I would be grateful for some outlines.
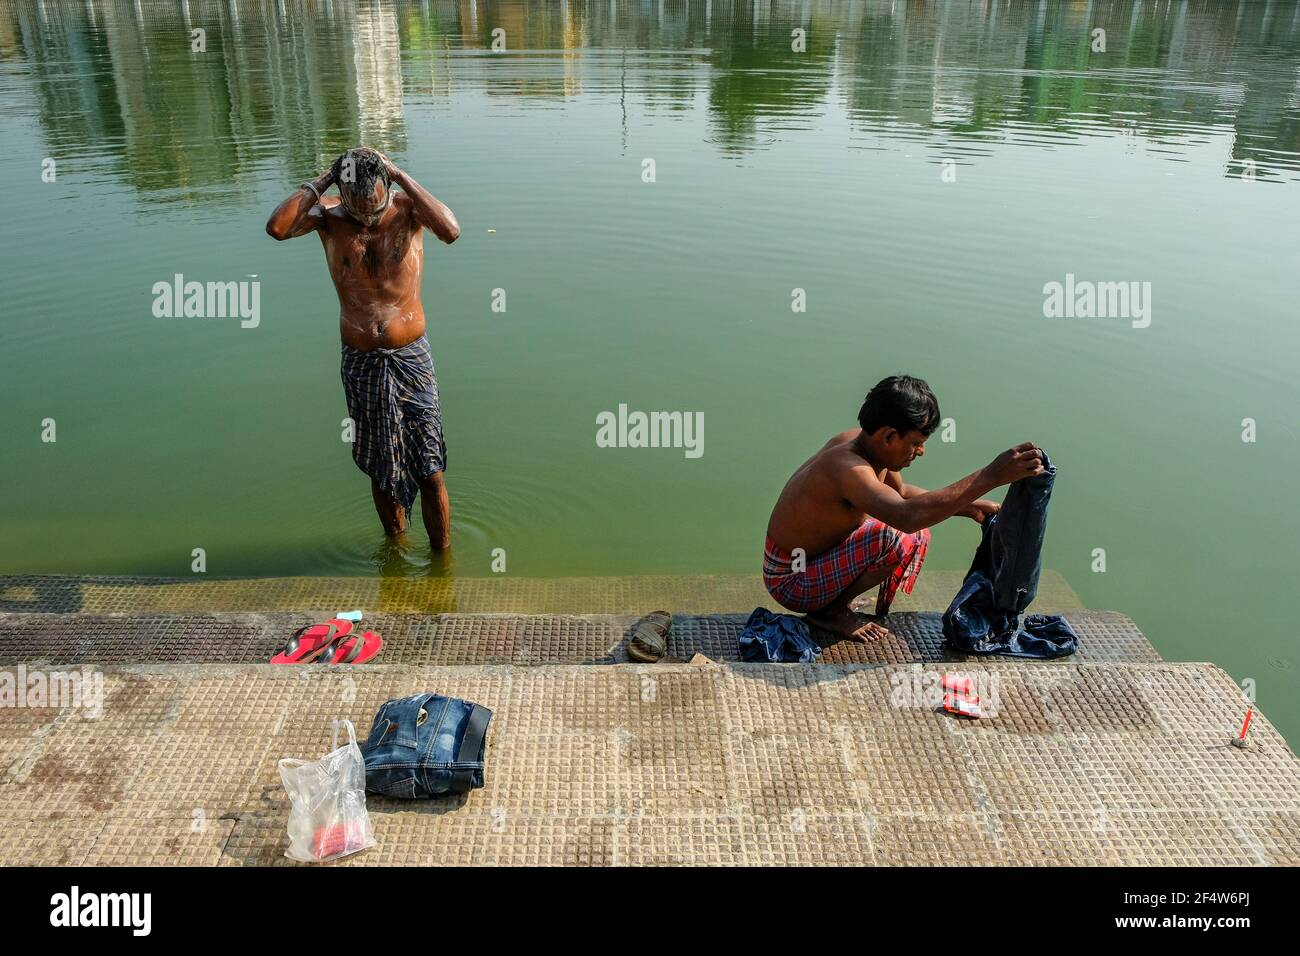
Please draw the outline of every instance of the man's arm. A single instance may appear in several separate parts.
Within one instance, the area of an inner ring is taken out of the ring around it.
[[[381,153],[388,166],[390,180],[400,186],[411,199],[417,221],[424,227],[429,229],[443,242],[449,244],[455,241],[460,233],[460,227],[454,214],[447,206],[433,196],[404,171],[399,168]]]
[[[303,185],[274,210],[266,224],[266,233],[278,241],[298,237],[316,230],[323,220],[324,209],[320,198],[333,182],[332,172],[327,170],[311,182],[314,190]]]
[[[991,514],[996,514],[1000,509],[999,503],[986,499],[979,498],[954,512],[954,516],[968,517],[980,524]],[[927,493],[924,488],[903,482],[901,472],[889,471],[886,476],[886,482],[897,491],[902,498],[911,499]]]
[[[896,490],[902,498],[907,499],[915,497],[926,493],[926,490],[917,486],[905,483],[902,479],[901,473],[893,470],[886,472],[886,483]]]
[[[1001,454],[987,466],[943,488],[906,498],[887,482],[880,481],[868,465],[850,470],[845,493],[854,506],[902,532],[911,533],[930,527],[957,513],[997,486],[1043,472],[1041,451],[1031,443],[1024,443]]]

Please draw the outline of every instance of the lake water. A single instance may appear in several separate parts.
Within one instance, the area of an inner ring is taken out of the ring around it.
[[[1262,706],[1294,741],[1300,734],[1295,641],[1282,593],[1297,586],[1297,290],[1300,208],[1300,6],[1279,2],[531,2],[88,2],[7,3],[0,12],[0,142],[6,171],[0,572],[185,575],[199,546],[213,575],[426,573],[431,559],[419,527],[400,554],[387,550],[362,477],[342,440],[336,301],[316,238],[276,244],[262,230],[273,205],[352,144],[378,146],[457,212],[464,234],[449,248],[427,239],[424,299],[446,417],[456,574],[489,575],[492,549],[505,548],[511,574],[535,576],[757,573],[767,513],[789,472],[833,432],[851,426],[867,387],[897,370],[929,379],[954,430],[907,473],[911,482],[937,488],[1024,439],[1044,445],[1060,468],[1045,556],[1089,606],[1129,613],[1169,659],[1211,660],[1258,685]],[[703,451],[597,447],[596,416],[619,408],[703,414]],[[258,282],[258,321],[155,317],[153,285],[185,280]],[[1044,286],[1072,281],[1140,283],[1144,315],[1046,317]],[[936,529],[932,567],[963,570],[979,535],[960,518]]]

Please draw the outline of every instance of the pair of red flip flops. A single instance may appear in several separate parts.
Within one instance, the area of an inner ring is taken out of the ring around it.
[[[333,664],[361,664],[373,659],[382,649],[383,641],[379,634],[369,631],[353,634],[354,622],[336,618],[324,624],[308,625],[298,630],[277,652],[270,660],[270,664],[300,664],[318,662]]]

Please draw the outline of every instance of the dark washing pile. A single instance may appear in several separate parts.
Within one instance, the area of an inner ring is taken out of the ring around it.
[[[1044,451],[1044,473],[1012,482],[999,513],[984,520],[981,542],[959,592],[943,616],[943,631],[947,642],[959,651],[972,654],[996,654],[1035,658],[1055,658],[1073,654],[1079,645],[1075,634],[1063,617],[1056,615],[1028,615],[1021,621],[1020,616],[1035,596],[1041,567],[1041,552],[1046,530],[1048,505],[1057,471]]]
[[[819,645],[812,639],[808,625],[802,619],[789,615],[775,614],[762,607],[753,610],[739,639],[739,648],[742,659],[748,662],[762,662],[777,663],[786,662],[813,663],[821,653]]]

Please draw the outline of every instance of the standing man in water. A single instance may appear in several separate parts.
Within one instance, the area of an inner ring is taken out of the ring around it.
[[[387,535],[404,532],[418,491],[424,523],[434,550],[448,549],[450,542],[450,505],[443,477],[446,460],[438,392],[420,297],[425,227],[444,243],[454,242],[461,232],[453,212],[378,151],[360,146],[339,156],[328,171],[302,186],[276,208],[267,222],[266,232],[277,241],[318,233],[340,304],[343,380],[349,414],[355,424],[353,459],[371,479],[372,497]],[[339,197],[323,196],[332,184],[339,187]]]

